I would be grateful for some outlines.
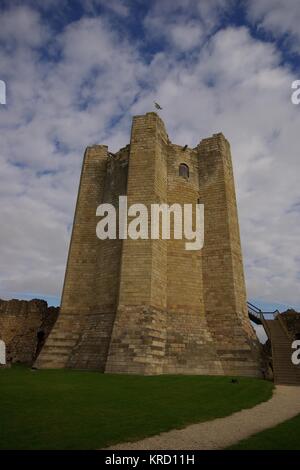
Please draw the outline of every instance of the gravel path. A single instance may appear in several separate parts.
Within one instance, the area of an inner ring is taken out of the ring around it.
[[[300,387],[280,385],[276,387],[273,395],[271,399],[252,408],[243,410],[226,417],[187,426],[186,428],[178,430],[174,430],[135,442],[124,443],[113,446],[109,449],[118,450],[203,450],[221,449],[225,448],[239,441],[265,429],[270,428],[300,413]]]

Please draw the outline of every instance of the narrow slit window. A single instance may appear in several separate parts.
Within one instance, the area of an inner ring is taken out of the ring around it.
[[[188,165],[181,163],[179,167],[179,176],[183,177],[187,179],[189,178],[189,169]]]

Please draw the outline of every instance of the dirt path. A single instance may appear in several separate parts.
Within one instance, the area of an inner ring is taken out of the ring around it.
[[[119,444],[109,448],[116,450],[142,450],[146,449],[151,450],[208,450],[225,448],[239,441],[265,429],[272,427],[300,413],[300,387],[280,385],[276,387],[275,391],[271,399],[252,408],[237,412],[229,416],[197,424],[190,425],[183,429],[170,431],[148,438],[136,442]]]

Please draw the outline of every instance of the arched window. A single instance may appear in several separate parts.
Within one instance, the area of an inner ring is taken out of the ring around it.
[[[188,165],[187,165],[183,163],[181,163],[179,167],[179,176],[183,177],[187,179],[189,178],[189,169]]]

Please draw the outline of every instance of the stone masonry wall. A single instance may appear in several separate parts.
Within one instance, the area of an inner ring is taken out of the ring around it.
[[[36,367],[67,367],[83,369],[95,369],[104,371],[107,355],[117,304],[119,285],[120,264],[122,241],[118,239],[114,240],[99,240],[96,235],[96,225],[98,221],[96,214],[97,207],[102,203],[113,203],[118,208],[118,196],[126,193],[129,149],[126,147],[113,156],[109,154],[106,146],[96,145],[87,149],[84,161],[75,213],[73,229],[63,291],[61,313],[56,325],[36,363]]]
[[[189,251],[185,249],[185,244],[188,240],[184,237],[180,240],[175,240],[173,235],[168,243],[168,256],[167,260],[168,272],[168,303],[166,353],[164,368],[164,373],[175,373],[222,374],[223,370],[207,323],[203,293],[203,283],[202,250]],[[193,208],[199,201],[199,189],[200,183],[198,154],[196,150],[169,143],[167,154],[168,168],[168,204],[193,204]],[[179,175],[180,164],[186,164],[189,169],[189,178],[184,178]]]
[[[162,373],[165,342],[164,338],[165,332],[164,320],[167,300],[167,245],[166,240],[157,240],[145,239],[133,240],[129,238],[123,241],[118,309],[112,335],[106,368],[106,372],[150,373]],[[145,116],[137,116],[133,118],[130,147],[127,191],[128,205],[142,203],[146,205],[149,213],[151,203],[159,203],[166,202],[167,196],[167,169],[163,150],[168,138],[162,121],[158,119],[155,113],[150,113]]]
[[[39,352],[57,319],[59,309],[54,307],[48,307],[45,301],[36,299],[29,301],[15,299],[7,301],[0,299],[0,339],[4,341],[6,345],[6,354],[8,363],[23,363],[31,365]]]
[[[102,201],[105,182],[108,150],[106,146],[94,146],[86,149],[80,181],[68,258],[62,297],[61,311],[57,322],[43,349],[36,362],[37,367],[59,368],[68,366],[73,349],[77,346],[81,339],[85,326],[90,322],[86,321],[90,314],[101,313],[101,307],[97,303],[97,283],[98,263],[97,259],[98,240],[95,233],[96,221],[96,208]],[[77,367],[84,367],[88,361],[87,357],[78,356],[82,362]]]
[[[88,148],[84,160],[64,285],[61,314],[36,364],[40,367],[69,367],[100,370],[111,373],[161,374],[166,373],[259,375],[258,343],[247,315],[246,295],[230,147],[222,133],[203,140],[193,149],[171,143],[162,120],[155,112],[133,117],[130,144],[114,155],[109,153],[107,147],[98,145]],[[129,205],[143,203],[150,213],[150,204],[205,203],[205,232],[204,249],[190,252],[185,249],[186,238],[178,240],[147,239],[99,240],[96,236],[96,207],[102,202],[111,202],[118,208],[119,195],[127,195]],[[189,178],[178,175],[181,162],[189,166]]]
[[[206,315],[209,328],[212,333],[225,373],[231,374],[235,373],[249,375],[258,375],[258,346],[255,334],[249,321],[246,304],[246,293],[242,259],[234,183],[229,144],[222,134],[215,134],[212,138],[203,139],[197,148],[199,157],[200,199],[205,208],[205,240],[202,252],[204,289],[203,290]]]

